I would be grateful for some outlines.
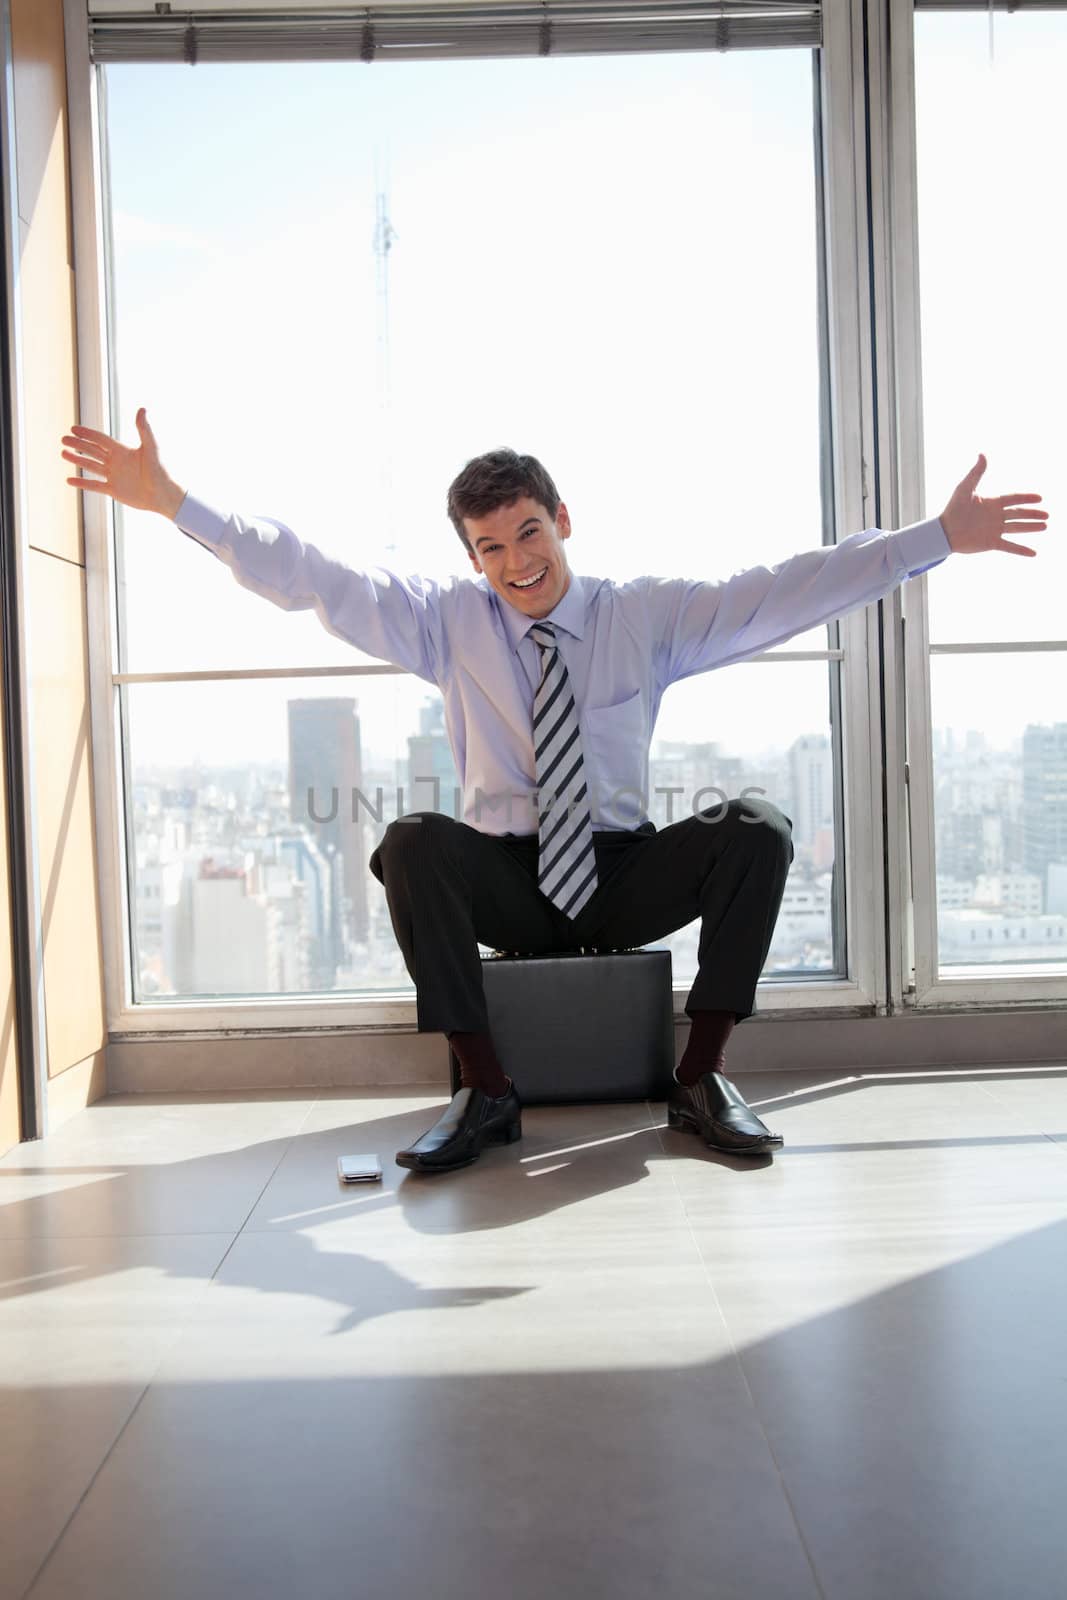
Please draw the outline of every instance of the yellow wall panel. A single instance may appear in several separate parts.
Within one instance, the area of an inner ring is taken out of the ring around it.
[[[7,831],[5,745],[0,735],[0,1154],[12,1147],[20,1139],[20,1122],[17,1072],[18,1062],[15,1031],[13,957],[10,916],[10,882],[7,849]]]
[[[79,508],[64,504],[55,487],[54,461],[46,457],[48,434],[56,436],[56,419],[63,414],[63,432],[74,397],[74,326],[72,288],[72,240],[67,150],[66,87],[61,0],[11,0],[15,129],[15,168],[20,221],[19,260],[21,306],[16,308],[23,335],[25,432],[30,454],[24,462],[31,526],[48,546],[78,561],[82,560]],[[10,912],[10,894],[3,742],[0,738],[0,1150],[11,1147],[20,1138]]]
[[[23,367],[22,391],[26,445],[25,478],[29,544],[75,562],[84,563],[82,520],[77,491],[64,481],[75,469],[61,458],[61,438],[78,418],[76,371],[74,274],[64,261],[58,209],[41,207],[31,228],[20,220],[21,256],[20,260]]]
[[[29,450],[25,469],[29,544],[80,563],[85,559],[77,492],[66,485],[57,443],[77,417],[77,372],[63,17],[61,0],[13,0],[12,27],[16,170],[20,224],[20,302],[23,369],[24,436]]]
[[[29,544],[78,562],[85,561],[78,493],[66,485],[58,441],[78,417],[73,262],[62,0],[13,0],[12,26],[16,169],[20,223],[20,293],[24,427],[28,456],[25,465]]]
[[[106,1049],[100,1049],[85,1061],[77,1063],[50,1077],[48,1092],[48,1124],[50,1132],[54,1132],[72,1117],[106,1093]]]
[[[39,197],[59,194],[66,223],[64,248],[66,265],[73,265],[69,219],[69,184],[67,170],[66,78],[62,0],[11,0],[11,28],[14,65],[14,105],[16,125],[16,156],[19,213],[28,224],[34,221]]]
[[[28,578],[29,641],[41,896],[44,937],[45,1005],[50,1076],[90,1056],[105,1044],[101,946],[91,779],[85,576],[82,568],[44,552],[30,551]]]
[[[65,1075],[62,1098],[68,1108],[102,1093],[101,1072],[105,1045],[99,905],[92,796],[84,554],[79,497],[64,481],[70,470],[60,457],[60,438],[79,417],[63,0],[11,0],[16,167],[20,236],[18,311],[22,352],[21,431],[29,555],[26,571],[27,657],[32,724],[30,735],[36,783],[36,818],[43,938],[46,1037],[50,1077]]]

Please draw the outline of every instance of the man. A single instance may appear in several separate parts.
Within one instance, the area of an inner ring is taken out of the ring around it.
[[[725,1075],[725,1048],[734,1024],[751,1014],[793,852],[788,819],[769,804],[737,799],[656,831],[644,812],[648,749],[662,694],[674,682],[748,657],[876,599],[956,552],[1036,553],[1004,537],[1047,526],[1032,492],[983,499],[974,492],[987,464],[981,454],[939,516],[891,534],[875,529],[722,582],[644,577],[624,584],[573,575],[566,557],[571,518],[548,473],[535,458],[500,449],[470,461],[449,489],[448,512],[477,577],[440,583],[374,569],[356,571],[330,559],[274,519],[222,515],[175,484],[163,466],[145,410],[137,412],[138,450],[76,425],[63,456],[101,477],[66,482],[166,516],[231,567],[238,582],[286,609],[314,608],[329,631],[436,684],[444,694],[448,732],[464,793],[464,821],[426,811],[390,824],[369,866],[385,887],[393,928],[416,988],[418,1029],[446,1033],[461,1064],[461,1087],[435,1126],[395,1159],[406,1168],[437,1173],[474,1163],[487,1142],[521,1137],[521,1103],[495,1054],[487,1019],[477,943],[524,952],[642,945],[701,918],[698,971],[685,1006],[692,1025],[669,1105],[670,1123],[699,1133],[711,1148],[760,1155],[781,1145]]]

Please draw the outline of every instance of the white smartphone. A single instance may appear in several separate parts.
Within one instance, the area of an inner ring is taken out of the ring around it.
[[[350,1156],[343,1156],[338,1159],[338,1175],[341,1182],[346,1183],[371,1182],[380,1181],[382,1177],[382,1168],[378,1157],[372,1153]]]

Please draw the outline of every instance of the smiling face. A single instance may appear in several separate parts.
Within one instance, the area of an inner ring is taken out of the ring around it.
[[[560,502],[554,521],[541,504],[528,497],[521,497],[509,505],[501,506],[484,517],[463,519],[469,545],[472,565],[501,597],[529,618],[544,618],[554,609],[568,588],[571,576],[562,541],[570,537],[571,528],[567,508]]]

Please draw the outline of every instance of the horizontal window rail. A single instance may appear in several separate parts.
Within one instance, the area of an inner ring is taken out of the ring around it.
[[[116,673],[111,676],[114,684],[213,681],[387,675],[415,676],[406,669],[387,664],[378,666],[277,667],[237,669],[212,669],[147,673]],[[842,661],[845,653],[840,648],[818,651],[769,651],[753,657],[736,665],[807,661]]]
[[[986,12],[990,10],[1013,12],[1021,10],[1036,11],[1050,11],[1067,9],[1067,0],[912,0],[915,11]]]
[[[931,655],[991,653],[1023,653],[1062,652],[1067,651],[1067,640],[1043,641],[985,641],[930,644],[929,651]]]

